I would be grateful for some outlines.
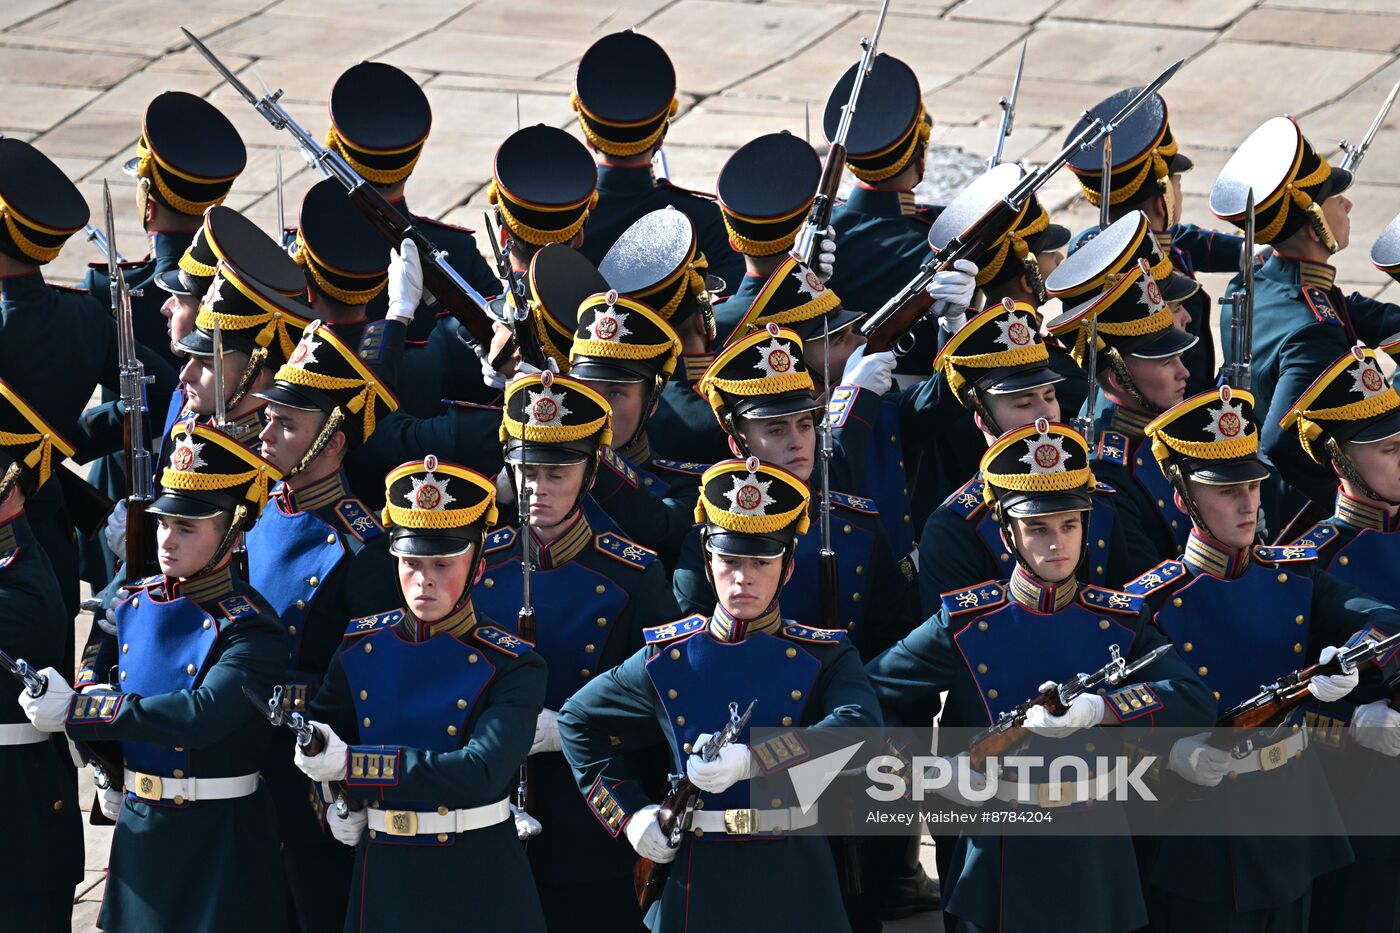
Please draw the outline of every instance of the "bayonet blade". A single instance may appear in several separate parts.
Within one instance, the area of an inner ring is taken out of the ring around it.
[[[209,48],[198,38],[186,28],[182,26],[181,31],[199,53],[221,74],[224,79],[250,103],[256,105],[260,99],[219,60]]]

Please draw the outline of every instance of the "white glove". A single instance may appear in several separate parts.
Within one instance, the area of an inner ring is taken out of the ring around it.
[[[294,764],[313,781],[328,782],[345,780],[347,768],[346,764],[348,745],[326,724],[312,721],[308,724],[324,738],[324,749],[320,754],[312,756],[304,755],[301,747],[297,746],[294,752]]]
[[[822,232],[815,258],[816,271],[820,280],[824,283],[828,281],[833,274],[836,255],[835,231],[833,226],[829,226],[826,230]]]
[[[1309,682],[1308,690],[1317,699],[1324,702],[1332,702],[1342,699],[1356,687],[1359,681],[1359,671],[1355,669],[1349,674],[1323,675],[1314,676]],[[1337,655],[1339,648],[1328,646],[1321,650],[1318,661],[1323,665],[1329,662]]]
[[[61,732],[64,728],[74,691],[65,678],[55,668],[47,667],[38,673],[47,679],[47,688],[44,693],[37,697],[31,697],[26,689],[21,691],[18,700],[26,715],[37,729],[44,732]]]
[[[1380,700],[1358,706],[1353,713],[1350,725],[1350,733],[1353,741],[1362,746],[1391,757],[1400,756],[1400,713],[1391,707],[1388,700]]]
[[[557,752],[562,750],[557,722],[558,712],[545,708],[537,716],[534,738],[529,754],[535,754],[543,752]]]
[[[333,809],[326,818],[326,822],[334,839],[351,848],[357,846],[367,827],[368,817],[368,810],[363,808],[359,810],[347,810],[344,816]]]
[[[706,762],[697,754],[691,754],[687,760],[686,769],[687,775],[693,784],[701,790],[711,793],[721,793],[740,781],[752,777],[756,771],[752,756],[747,745],[731,743],[720,750],[714,761]],[[693,744],[694,749],[702,749],[711,738],[711,733],[702,733]]]
[[[516,498],[515,488],[512,482],[509,467],[503,467],[494,478],[494,483],[496,491],[496,505],[501,506],[508,506],[514,503]]]
[[[1262,244],[1253,246],[1253,260],[1256,264],[1261,265],[1267,262],[1274,254],[1275,250],[1273,244]]]
[[[534,836],[539,835],[542,831],[542,824],[527,812],[516,805],[512,803],[510,807],[513,816],[518,838],[522,841]]]
[[[125,550],[128,510],[127,500],[123,498],[118,500],[115,507],[109,515],[103,531],[104,539],[110,551],[116,555],[123,555]]]
[[[1084,693],[1074,699],[1064,714],[1060,716],[1053,715],[1042,705],[1033,706],[1028,712],[1024,724],[1026,729],[1038,735],[1051,738],[1061,738],[1080,730],[1090,728],[1101,724],[1105,708],[1104,698],[1095,693]],[[1041,685],[1042,692],[1054,686],[1053,681]]]
[[[391,259],[388,276],[388,305],[386,319],[408,324],[413,320],[423,295],[423,274],[417,246],[411,239],[405,238],[397,250],[391,249]]]
[[[542,371],[529,362],[522,359],[519,363],[516,370],[517,374],[530,375],[538,374]],[[554,374],[559,374],[559,369],[558,364],[553,357],[547,357],[546,360],[547,369]]]
[[[125,795],[118,789],[109,786],[98,791],[98,802],[100,810],[107,819],[114,821],[118,818]]]
[[[944,329],[951,333],[960,328],[975,294],[978,267],[969,260],[957,260],[952,268],[936,273],[926,290],[934,302],[931,312],[940,319],[946,319]]]
[[[964,806],[981,808],[987,801],[967,797],[962,792],[964,785],[969,791],[981,793],[987,787],[988,779],[984,773],[973,768],[968,753],[961,753],[955,757],[943,759],[951,770],[952,778],[947,785],[937,789],[936,793],[944,798]]]
[[[1229,770],[1230,755],[1228,751],[1216,748],[1207,742],[1208,732],[1176,740],[1170,752],[1168,765],[1170,769],[1191,783],[1209,787],[1217,786]]]
[[[863,344],[855,350],[847,360],[841,379],[840,385],[855,385],[881,395],[885,394],[891,387],[897,359],[893,351],[882,351],[867,355]]]
[[[638,810],[625,825],[624,832],[629,842],[640,856],[658,864],[666,864],[674,860],[678,852],[678,848],[671,848],[657,821],[658,817],[659,805],[652,804]]]

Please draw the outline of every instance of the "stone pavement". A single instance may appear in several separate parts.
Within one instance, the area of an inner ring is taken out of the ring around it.
[[[284,147],[285,208],[292,222],[302,193],[318,178],[276,133],[190,50],[176,26],[185,25],[202,37],[251,87],[282,87],[288,111],[312,133],[324,132],[326,92],[338,72],[357,59],[384,59],[408,70],[423,83],[435,111],[432,137],[408,188],[414,211],[479,226],[494,146],[520,122],[574,127],[568,96],[575,60],[595,35],[635,26],[664,44],[675,61],[683,99],[666,144],[671,176],[680,184],[706,191],[730,151],[759,133],[785,129],[817,139],[826,92],[858,55],[858,40],[872,29],[878,0],[311,0],[8,0],[0,6],[0,69],[5,75],[0,132],[33,141],[78,182],[99,218],[101,181],[110,180],[118,198],[118,246],[132,259],[144,252],[129,180],[119,169],[133,149],[144,104],[162,89],[210,95],[235,122],[250,147],[250,165],[228,202],[268,226],[275,224],[274,165],[278,146]],[[1175,135],[1198,166],[1186,179],[1185,218],[1207,225],[1209,185],[1234,146],[1269,115],[1292,113],[1319,147],[1362,134],[1400,69],[1400,5],[1391,0],[894,0],[881,48],[908,60],[919,74],[935,124],[926,198],[944,199],[977,172],[991,145],[1020,45],[1030,43],[1017,120],[1005,157],[1033,162],[1052,156],[1082,109],[1124,86],[1144,82],[1177,57],[1188,61],[1166,90]],[[1400,114],[1399,107],[1385,123],[1353,191],[1352,248],[1337,257],[1343,283],[1399,301],[1400,290],[1368,264],[1369,245],[1400,206]],[[1065,171],[1041,195],[1060,221],[1078,229],[1096,216]],[[75,928],[86,929],[95,915],[106,845],[100,834],[90,841],[90,878]],[[75,240],[49,271],[53,281],[76,282],[97,251]]]

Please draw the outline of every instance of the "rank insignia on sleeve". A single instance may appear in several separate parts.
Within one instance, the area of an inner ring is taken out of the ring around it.
[[[382,526],[360,500],[353,498],[346,498],[335,505],[335,513],[348,531],[362,542],[378,537],[382,534]]]
[[[634,487],[638,486],[639,480],[636,472],[629,464],[620,457],[616,453],[611,447],[603,447],[601,453],[601,458],[604,463]]]
[[[483,553],[489,553],[507,548],[513,545],[517,534],[513,528],[505,527],[493,532],[486,537],[483,548]]]
[[[242,619],[254,617],[259,613],[256,607],[248,598],[241,596],[235,596],[220,601],[217,605],[227,618],[231,621],[236,622]]]
[[[613,837],[617,836],[628,815],[609,786],[603,783],[601,776],[589,790],[586,797],[589,808]]]
[[[772,774],[807,758],[810,754],[808,749],[795,732],[784,732],[776,736],[751,745],[750,750],[764,774]]]
[[[710,464],[654,458],[651,462],[656,467],[663,470],[697,476],[702,475]]]
[[[402,619],[404,614],[402,610],[393,610],[388,612],[351,619],[345,633],[346,637],[361,635],[395,624]]]
[[[479,626],[472,630],[472,634],[480,641],[491,646],[512,657],[519,657],[531,649],[534,645],[525,639],[494,626]]]
[[[1116,494],[1116,489],[1108,483],[1096,479],[1094,489],[1091,491],[1095,494]]]
[[[984,483],[979,479],[974,479],[949,497],[944,503],[944,506],[967,521],[980,514],[984,505],[983,498]]]
[[[13,562],[20,552],[20,548],[13,548],[0,553],[0,569],[3,569]]]
[[[1000,605],[1006,601],[1005,589],[991,580],[962,590],[951,591],[942,595],[942,604],[950,616],[958,616],[974,610],[984,610]]]
[[[1141,597],[1129,593],[1088,584],[1084,584],[1080,590],[1080,597],[1086,606],[1092,609],[1131,615],[1135,615],[1141,611],[1145,603]]]
[[[834,644],[844,639],[847,634],[845,630],[815,628],[794,623],[783,626],[783,633],[787,636],[796,640],[814,644]]]
[[[391,749],[380,746],[350,746],[346,776],[346,783],[350,786],[393,786],[398,784],[401,771],[401,749],[395,748]]]
[[[1175,560],[1167,560],[1126,584],[1123,588],[1125,592],[1138,596],[1146,596],[1183,576],[1186,568],[1182,562]]]
[[[387,343],[386,339],[387,319],[382,319],[368,322],[363,330],[357,352],[361,360],[370,365],[376,365],[384,362]]]
[[[1111,709],[1120,721],[1128,721],[1154,712],[1162,708],[1163,704],[1149,684],[1137,683],[1131,684],[1109,693],[1106,698]]]
[[[831,498],[833,505],[872,515],[878,514],[878,507],[873,499],[832,491]]]
[[[827,409],[828,423],[832,428],[838,428],[844,426],[854,407],[853,403],[857,388],[850,386],[840,386],[833,390]]]
[[[1305,534],[1290,544],[1296,547],[1311,547],[1316,550],[1335,538],[1338,533],[1337,527],[1326,520],[1315,525]]]
[[[706,622],[706,616],[696,614],[677,621],[644,629],[644,639],[647,644],[657,644],[683,636],[689,635],[703,628]]]
[[[1302,295],[1318,320],[1323,323],[1342,326],[1342,321],[1333,304],[1330,294],[1320,287],[1304,285],[1301,289]]]
[[[656,559],[656,552],[611,532],[605,532],[595,536],[595,546],[597,550],[625,564],[644,570]]]
[[[1316,547],[1293,544],[1295,545],[1272,546],[1260,545],[1253,549],[1254,556],[1262,562],[1273,563],[1289,563],[1311,561],[1317,558]]]
[[[79,725],[111,722],[115,717],[121,705],[124,695],[120,693],[90,693],[75,695],[70,702],[69,714],[66,720],[68,724]]]
[[[1096,453],[1096,459],[1126,467],[1127,462],[1128,440],[1125,434],[1109,431],[1103,431],[1100,435]]]
[[[1367,640],[1377,644],[1382,643],[1386,638],[1390,637],[1390,633],[1373,626],[1368,627],[1355,633],[1347,641],[1344,647],[1353,647]],[[1381,668],[1389,663],[1399,649],[1393,649],[1384,655],[1373,659],[1372,663]]]

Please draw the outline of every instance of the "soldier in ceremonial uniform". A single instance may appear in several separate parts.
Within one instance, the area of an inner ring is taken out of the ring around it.
[[[1035,309],[1007,298],[971,319],[945,344],[936,362],[943,380],[970,411],[985,437],[984,447],[993,444],[1001,434],[1044,419],[1059,419],[1061,411],[1056,392],[1064,378],[1050,367],[1048,352],[1038,332]],[[920,537],[919,586],[920,605],[925,617],[937,613],[943,594],[1006,576],[1016,555],[993,508],[985,501],[986,479],[978,471],[930,515]],[[1110,491],[1095,484],[1090,501],[1083,580],[1100,585],[1128,580],[1136,568],[1126,562],[1124,530]]]
[[[772,926],[758,903],[781,904],[785,929],[847,930],[828,842],[820,837],[777,835],[780,831],[811,824],[817,815],[775,800],[769,809],[751,810],[752,825],[739,826],[726,808],[749,804],[747,781],[823,754],[813,741],[823,728],[879,726],[880,718],[857,657],[842,633],[789,622],[778,602],[793,568],[799,535],[807,528],[810,510],[806,484],[800,477],[754,460],[720,462],[705,472],[697,517],[703,524],[705,574],[716,600],[706,612],[646,630],[646,647],[603,675],[592,679],[567,702],[558,719],[564,750],[591,811],[612,836],[624,836],[642,857],[670,866],[663,892],[646,918],[653,933],[684,930],[758,931]],[[701,792],[689,834],[673,850],[657,825],[657,805],[611,737],[620,735],[629,743],[667,745],[675,771],[684,771]],[[694,754],[725,721],[731,702],[742,708],[757,700],[749,726],[709,764]],[[767,743],[750,746],[750,728],[805,727],[806,751],[778,760]]]
[[[1356,635],[1400,629],[1400,613],[1318,568],[1313,547],[1256,547],[1260,485],[1268,474],[1257,454],[1259,439],[1251,393],[1226,387],[1186,399],[1147,425],[1146,433],[1182,507],[1192,517],[1193,529],[1180,559],[1163,562],[1126,587],[1153,602],[1155,623],[1214,693],[1217,713],[1256,693],[1259,686],[1318,659],[1325,661]],[[1263,929],[1289,931],[1306,929],[1313,880],[1352,861],[1352,851],[1342,835],[1306,837],[1160,837],[1150,841],[1142,864],[1154,929],[1207,931]],[[1334,807],[1314,754],[1301,755],[1307,733],[1284,725],[1281,744],[1275,729],[1247,755],[1210,746],[1206,734],[1176,740],[1167,759],[1170,770],[1192,784],[1209,787],[1234,776],[1217,794],[1243,815],[1262,784],[1324,815]],[[1327,704],[1344,698],[1358,683],[1358,672],[1314,677],[1307,689]]]
[[[159,519],[157,534],[160,574],[133,585],[131,595],[115,610],[120,662],[115,683],[77,695],[55,668],[45,669],[49,689],[37,698],[25,695],[21,702],[35,727],[79,741],[118,741],[125,763],[123,796],[105,790],[104,807],[119,805],[99,926],[107,931],[281,931],[286,921],[273,808],[257,767],[270,734],[242,690],[268,696],[285,666],[285,636],[266,602],[231,570],[233,546],[261,512],[278,469],[211,427],[181,422],[161,477],[162,493],[147,509]]]
[[[491,265],[481,256],[472,231],[411,212],[405,194],[407,183],[423,152],[432,124],[431,104],[418,84],[402,70],[383,62],[360,62],[339,75],[330,93],[326,145],[343,156],[352,167],[419,228],[435,246],[447,253],[448,262],[473,288],[486,297],[501,291]],[[409,359],[395,387],[405,410],[424,418],[440,413],[442,398],[467,398],[458,382],[465,375],[469,385],[479,385],[474,354],[458,336],[459,324],[451,315],[441,311],[434,296],[422,290],[401,313],[409,323],[406,354]],[[382,291],[370,299],[365,314],[372,322],[386,317],[392,296]]]
[[[941,722],[944,726],[983,727],[1039,691],[1046,680],[1062,682],[1078,671],[1101,669],[1114,647],[1129,661],[1166,643],[1150,622],[1143,599],[1078,581],[1076,572],[1089,550],[1085,528],[1093,484],[1085,440],[1069,427],[1042,419],[999,438],[983,457],[984,496],[1015,555],[1015,565],[1005,583],[988,582],[944,595],[941,608],[917,629],[866,667],[888,722],[905,726],[926,726],[938,709],[940,692],[949,691]],[[1140,928],[1147,919],[1124,816],[1118,833],[1104,836],[1008,837],[963,833],[942,872],[945,915],[956,918],[960,932],[1070,930],[1112,933]],[[1024,721],[1034,738],[1026,753],[1054,757],[1053,740],[1076,734],[1071,747],[1081,749],[1086,729],[1101,755],[1113,742],[1101,727],[1130,723],[1139,727],[1207,722],[1210,694],[1182,660],[1168,652],[1139,673],[1140,681],[1118,687],[1106,696],[1090,691],[1076,698],[1062,717],[1035,706]],[[1081,803],[1092,778],[1075,786],[1070,802]],[[1075,818],[1075,807],[1057,811],[1056,825]],[[970,771],[968,757],[959,755],[953,766]],[[1110,804],[1097,804],[1093,812],[1102,821]],[[1046,873],[1049,864],[1071,867]]]
[[[1070,236],[1068,229],[1053,222],[1046,208],[1032,195],[1024,209],[984,251],[935,276],[928,293],[936,300],[930,315],[939,319],[938,338],[939,347],[962,327],[970,313],[997,305],[1007,299],[1035,311],[1033,328],[1040,329],[1039,310],[1048,300],[1043,283],[1063,259],[1062,251]],[[916,527],[921,528],[937,505],[975,474],[984,446],[982,433],[935,364],[933,375],[901,394],[899,430],[909,480],[911,512]],[[939,251],[1015,187],[1026,173],[1018,165],[1003,163],[976,179],[945,207],[927,233],[930,246]],[[1047,346],[1051,367],[1064,378],[1054,387],[1061,409],[1071,417],[1085,398],[1086,384],[1079,366],[1057,346]],[[975,289],[982,289],[985,303],[973,309]],[[926,369],[938,347],[929,347]],[[992,427],[993,437],[1010,427]]]
[[[720,280],[716,293],[727,291],[738,283],[744,272],[743,261],[732,249],[714,196],[679,188],[667,176],[657,177],[652,167],[678,105],[676,76],[671,60],[657,42],[632,30],[606,35],[592,44],[579,60],[571,101],[585,139],[598,165],[599,204],[590,214],[581,251],[597,265],[622,234],[647,213],[670,206],[681,212],[694,224],[700,252],[709,258],[711,270]]]
[[[1096,475],[1113,485],[1115,507],[1122,519],[1133,575],[1181,552],[1190,530],[1191,520],[1175,503],[1170,485],[1150,453],[1142,431],[1149,420],[1184,399],[1188,385],[1187,354],[1198,339],[1175,324],[1167,295],[1172,288],[1194,288],[1196,284],[1176,271],[1163,256],[1143,211],[1132,211],[1083,244],[1050,276],[1046,288],[1063,302],[1065,311],[1047,324],[1050,333],[1072,347],[1077,358],[1083,359],[1091,321],[1098,321],[1097,377],[1106,403],[1097,414],[1098,435],[1094,455]]]
[[[504,242],[516,272],[527,272],[531,257],[547,244],[556,243],[577,247],[583,243],[583,227],[598,198],[596,165],[583,144],[563,130],[541,124],[518,130],[503,141],[496,153],[487,198],[494,205]]]
[[[532,603],[536,619],[535,650],[549,666],[548,684],[531,751],[527,810],[544,828],[527,849],[549,928],[562,931],[641,929],[641,918],[632,884],[633,850],[602,828],[578,796],[568,764],[559,753],[558,710],[582,686],[640,649],[643,629],[674,619],[678,612],[664,568],[652,551],[615,532],[594,530],[583,507],[601,456],[617,457],[606,447],[613,425],[603,393],[613,382],[585,387],[570,379],[527,376],[510,383],[501,424],[512,490],[528,490],[529,518],[489,533],[482,548],[487,567],[473,594],[479,610],[513,632],[523,598],[522,550],[527,533],[533,574]],[[656,332],[643,330],[642,310],[618,308],[615,319],[654,339]],[[595,377],[608,360],[577,357],[571,376],[581,367]]]
[[[432,927],[466,906],[469,925],[490,931],[545,931],[544,920],[507,799],[527,755],[546,693],[546,666],[528,642],[475,612],[472,583],[482,573],[482,538],[496,517],[492,480],[430,456],[394,469],[386,479],[384,517],[396,562],[398,593],[380,612],[351,620],[341,648],[310,710],[325,747],[313,756],[296,750],[295,764],[315,782],[342,782],[350,811],[327,817],[337,839],[355,848],[355,866],[345,931]]]
[[[1332,575],[1380,599],[1394,602],[1393,569],[1400,550],[1400,469],[1400,397],[1382,375],[1375,352],[1359,346],[1329,367],[1301,397],[1282,427],[1297,429],[1305,453],[1336,471],[1339,484],[1333,515],[1315,525],[1292,545],[1316,548],[1320,565]],[[1400,921],[1400,887],[1396,873],[1400,860],[1400,841],[1393,836],[1352,836],[1355,864],[1318,880],[1313,887],[1313,930],[1331,928],[1393,930]],[[1312,703],[1303,716],[1313,742],[1327,749],[1354,742],[1385,756],[1372,769],[1379,787],[1393,786],[1400,752],[1400,713],[1392,707],[1389,689],[1367,681],[1342,700],[1331,704]]]
[[[1109,220],[1116,222],[1131,211],[1143,212],[1161,253],[1183,277],[1194,279],[1197,272],[1238,272],[1241,249],[1245,248],[1241,237],[1204,229],[1183,221],[1182,174],[1194,167],[1191,159],[1181,152],[1168,123],[1168,107],[1159,93],[1154,95],[1112,132]],[[1177,325],[1198,340],[1181,356],[1188,373],[1187,392],[1194,394],[1215,385],[1216,366],[1213,340],[1209,339],[1213,300],[1196,285],[1192,290],[1174,281],[1164,296],[1177,312]],[[1079,181],[1085,198],[1096,208],[1100,202],[1103,144],[1071,154],[1069,167]],[[1143,89],[1135,86],[1113,94],[1089,110],[1089,116],[1109,120]],[[1095,225],[1077,236],[1072,252],[1100,231]],[[1070,131],[1069,138],[1080,132],[1089,120],[1086,116]]]
[[[727,343],[769,276],[788,254],[814,200],[822,166],[810,144],[786,131],[760,136],[736,150],[721,169],[717,181],[718,201],[731,246],[744,258],[744,274],[724,300],[715,305],[717,347]],[[824,282],[831,275],[835,259],[835,242],[829,230],[823,234],[815,270]]]
[[[1318,375],[1359,340],[1378,346],[1400,330],[1400,307],[1356,294],[1343,296],[1330,258],[1349,244],[1351,201],[1343,194],[1353,181],[1350,171],[1328,165],[1290,117],[1275,117],[1256,129],[1227,162],[1211,191],[1211,210],[1219,217],[1242,227],[1248,190],[1253,190],[1256,212],[1256,243],[1274,245],[1274,254],[1255,274],[1252,386],[1261,406],[1261,454],[1277,473],[1274,495],[1263,500],[1273,535],[1281,532],[1309,501],[1321,518],[1331,510],[1336,476],[1304,454],[1295,432],[1283,430],[1279,424]],[[1228,346],[1231,316],[1221,313],[1221,338]]]
[[[679,367],[666,384],[651,420],[651,449],[671,462],[708,464],[730,456],[724,433],[714,424],[704,399],[694,390],[697,381],[714,358],[712,345],[715,335],[713,302],[724,285],[709,273],[710,265],[698,238],[696,224],[680,210],[662,208],[643,215],[616,239],[599,265],[599,271],[617,293],[647,305],[673,328],[682,344]]]
[[[763,329],[736,340],[723,350],[699,383],[716,417],[728,434],[735,452],[784,469],[810,485],[819,486],[815,420],[822,405],[815,399],[812,379],[803,360],[803,343],[796,333],[771,322]],[[870,657],[902,636],[916,623],[911,566],[893,556],[873,498],[832,490],[831,539],[838,558],[840,601],[838,607],[822,607],[818,582],[818,552],[822,545],[819,533],[800,538],[793,561],[793,584],[787,598],[790,613],[799,618],[822,619],[824,611],[835,616],[863,655]],[[706,612],[710,591],[701,529],[696,529],[684,540],[672,584],[683,612]],[[832,466],[833,487],[850,471],[839,461]]]
[[[258,391],[266,403],[267,424],[260,434],[262,455],[284,473],[260,522],[248,536],[248,580],[266,598],[286,634],[289,659],[283,679],[282,701],[286,710],[305,712],[330,666],[348,619],[394,602],[387,542],[375,514],[352,493],[342,465],[348,452],[364,443],[379,421],[395,408],[395,399],[352,349],[336,338],[333,328],[323,323],[307,330],[272,384]],[[308,785],[284,754],[268,765],[265,776],[275,802],[289,889],[302,931],[342,930],[351,870],[350,853],[321,832],[316,813],[308,803]]]
[[[33,728],[20,708],[6,706],[0,721],[0,779],[13,806],[5,846],[7,870],[0,882],[0,914],[11,927],[39,933],[69,933],[75,887],[83,875],[83,842],[75,771],[64,742]],[[0,380],[0,649],[38,669],[67,665],[66,642],[72,621],[65,611],[53,569],[36,540],[25,512],[26,498],[48,481],[73,449],[26,402]]]

